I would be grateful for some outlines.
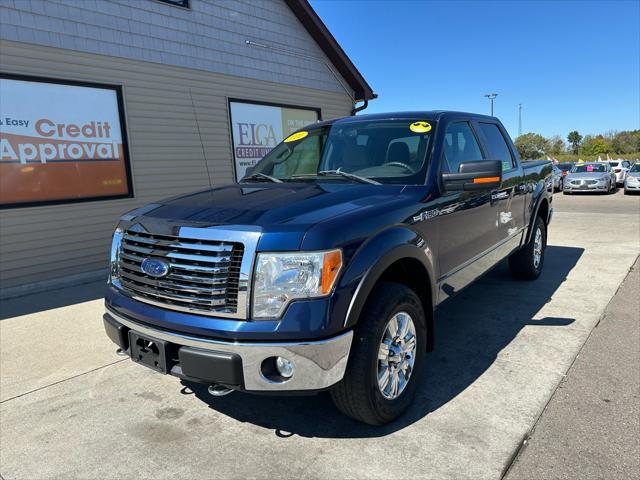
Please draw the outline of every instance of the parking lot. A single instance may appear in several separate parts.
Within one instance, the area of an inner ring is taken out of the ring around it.
[[[262,397],[239,393],[215,399],[202,390],[192,391],[175,378],[156,374],[117,356],[102,327],[101,282],[4,301],[1,314],[0,473],[3,478],[174,478],[386,478],[401,470],[404,478],[500,478],[503,474],[640,253],[640,196],[625,196],[621,190],[611,195],[556,195],[543,275],[534,283],[513,281],[503,264],[437,312],[435,346],[416,402],[406,416],[383,428],[366,427],[338,414],[327,394],[307,397]]]

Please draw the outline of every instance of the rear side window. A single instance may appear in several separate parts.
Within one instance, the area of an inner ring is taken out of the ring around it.
[[[466,162],[483,160],[482,154],[474,134],[470,126],[467,122],[451,123],[447,128],[444,138],[444,155],[443,170],[451,173],[455,173],[459,172],[459,167],[461,163]]]
[[[502,167],[503,171],[512,169],[515,166],[513,157],[502,133],[496,124],[486,123],[480,123],[480,128],[486,140],[486,145],[489,157],[492,160],[500,160],[502,163]]]

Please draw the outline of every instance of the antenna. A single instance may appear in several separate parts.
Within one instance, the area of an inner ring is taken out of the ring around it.
[[[194,102],[191,88],[189,88],[189,93],[191,101],[198,134],[203,156],[206,171],[210,187],[213,188],[207,160],[204,146],[201,134],[197,113]]]

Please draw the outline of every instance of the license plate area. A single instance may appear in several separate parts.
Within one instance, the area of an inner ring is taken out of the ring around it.
[[[129,334],[130,355],[133,361],[141,364],[161,373],[167,373],[167,353],[168,347],[167,342],[157,339],[141,335],[131,330],[130,329]]]

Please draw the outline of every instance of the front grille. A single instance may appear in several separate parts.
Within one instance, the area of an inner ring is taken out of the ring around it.
[[[238,298],[240,271],[244,247],[241,243],[226,242],[169,236],[136,231],[126,231],[123,236],[119,253],[117,273],[122,289],[131,293],[140,300],[178,310],[211,314],[216,312],[235,313],[238,307]],[[161,278],[152,277],[142,270],[141,265],[146,258],[163,258],[169,265],[169,273]]]
[[[571,181],[572,186],[573,185],[593,185],[597,183],[597,181],[595,180],[575,180]]]

